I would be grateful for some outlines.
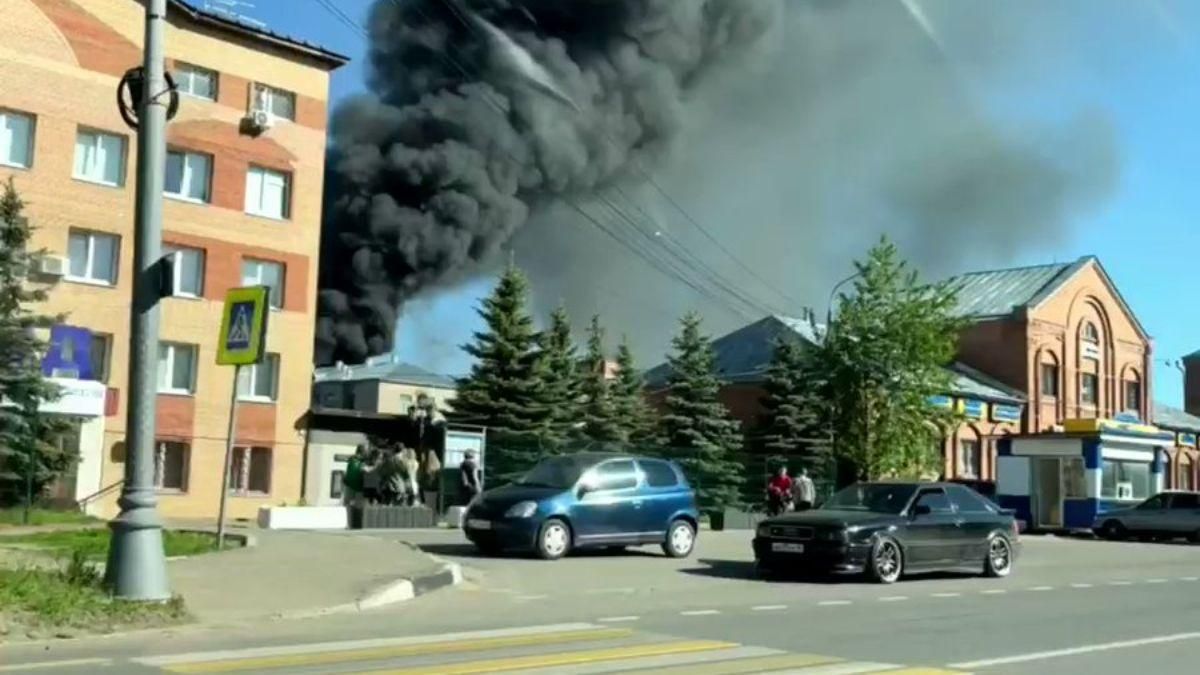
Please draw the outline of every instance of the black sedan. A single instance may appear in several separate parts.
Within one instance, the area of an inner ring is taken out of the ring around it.
[[[1018,529],[1012,512],[1000,508],[966,486],[950,483],[860,483],[839,491],[817,509],[780,515],[759,523],[753,545],[759,573],[814,572],[860,573],[880,583],[893,583],[909,572],[975,569],[987,576],[1004,577],[1011,573],[1018,546]]]

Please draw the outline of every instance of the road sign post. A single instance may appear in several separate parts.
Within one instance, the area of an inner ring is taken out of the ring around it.
[[[218,344],[217,365],[234,365],[234,370],[226,448],[221,484],[218,520],[218,549],[223,548],[226,522],[226,512],[233,453],[236,442],[239,379],[242,367],[259,363],[264,356],[269,312],[269,287],[258,286],[232,289],[226,295]]]

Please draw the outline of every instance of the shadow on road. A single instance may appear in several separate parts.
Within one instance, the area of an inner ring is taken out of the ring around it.
[[[704,566],[680,570],[687,574],[705,577],[770,582],[787,582],[820,585],[843,584],[875,584],[859,574],[806,573],[798,571],[776,571],[764,576],[757,571],[754,562],[742,560],[702,559],[697,560]],[[906,576],[902,583],[914,583],[960,579],[978,576],[969,572],[930,572]]]
[[[510,559],[519,560],[524,559],[541,562],[533,553],[516,550],[509,550],[499,553],[484,553],[470,543],[431,543],[418,545],[421,550],[433,555],[485,559]],[[648,549],[615,547],[606,548],[595,548],[577,549],[570,552],[568,558],[631,558],[664,557],[660,551]]]

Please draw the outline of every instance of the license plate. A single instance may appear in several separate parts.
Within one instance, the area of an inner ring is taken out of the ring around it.
[[[804,544],[793,543],[776,542],[772,544],[772,551],[776,552],[795,553],[804,553]]]
[[[491,529],[491,522],[486,520],[476,519],[468,519],[467,524],[468,528],[473,529],[484,530]]]

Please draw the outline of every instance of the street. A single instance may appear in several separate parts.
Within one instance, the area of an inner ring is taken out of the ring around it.
[[[1150,667],[1156,673],[1194,673],[1193,653],[1200,637],[1193,623],[1200,604],[1200,548],[1179,544],[1119,543],[1037,536],[1025,536],[1017,570],[1009,579],[991,580],[964,574],[907,579],[889,587],[852,580],[763,582],[753,577],[748,532],[704,533],[693,559],[671,561],[652,549],[581,554],[552,563],[517,557],[479,558],[455,531],[404,533],[430,553],[465,566],[466,583],[389,609],[305,620],[185,628],[106,638],[0,648],[0,672],[19,672],[38,662],[45,666],[36,672],[84,673],[108,666],[119,672],[458,672],[614,672],[688,665],[688,672],[793,672],[808,673],[893,672],[1079,673],[1100,675]],[[359,536],[394,537],[398,534],[365,533]]]

